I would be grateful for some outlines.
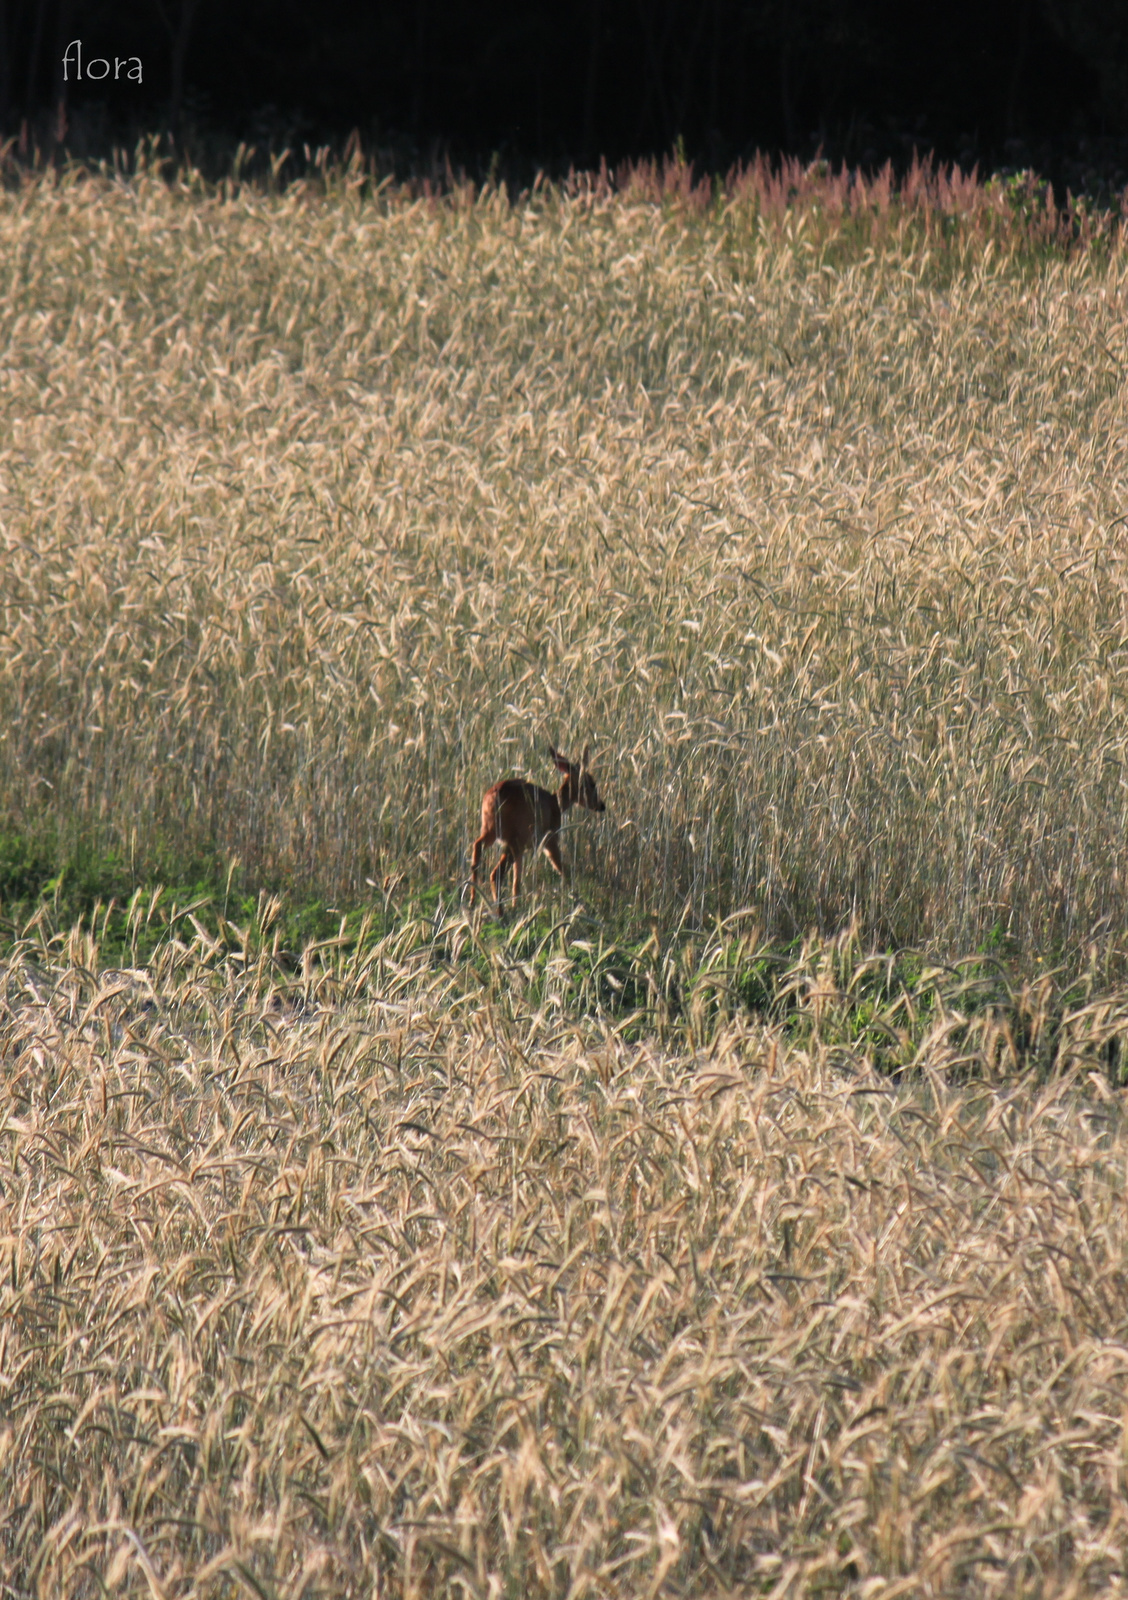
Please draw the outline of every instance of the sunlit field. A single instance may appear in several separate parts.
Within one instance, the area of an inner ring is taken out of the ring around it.
[[[747,1020],[718,1028],[707,1051],[526,1007],[498,963],[490,1001],[466,981],[458,939],[440,972],[426,924],[377,944],[366,960],[278,986],[266,961],[218,965],[198,948],[168,949],[150,974],[45,973],[24,955],[7,966],[4,1003],[3,1278],[0,1288],[0,1568],[7,1593],[220,1595],[1067,1594],[1124,1592],[1128,1133],[1119,1094],[1095,1071],[991,1081],[982,1037],[955,1075],[938,1039],[909,1081],[877,1076],[861,1054],[828,1047],[817,1030],[802,1048]]]
[[[1123,395],[1128,269],[1120,246],[1061,252],[974,187],[938,206],[836,218],[810,201],[774,221],[749,198],[705,208],[622,195],[433,201],[353,194],[192,194],[151,181],[32,183],[4,196],[3,586],[1,807],[21,832],[93,837],[148,872],[194,857],[240,862],[253,880],[355,901],[391,873],[458,897],[482,788],[510,770],[548,783],[547,740],[570,752],[588,738],[610,814],[568,836],[594,904],[678,920],[757,905],[771,930],[790,936],[856,919],[880,941],[968,952],[991,935],[1044,955],[1124,947],[1128,441]]]
[[[0,1596],[335,1597],[1048,1596],[1128,1594],[1128,1141],[1122,1084],[1128,1017],[1128,262],[1116,220],[1051,210],[1037,184],[914,172],[903,186],[762,166],[710,188],[677,167],[532,191],[415,193],[376,183],[359,161],[279,190],[168,173],[9,175],[0,210]],[[547,746],[590,753],[606,813],[569,812],[562,845],[571,882],[528,860],[518,908],[466,907],[469,854],[485,786],[508,774],[555,783]]]

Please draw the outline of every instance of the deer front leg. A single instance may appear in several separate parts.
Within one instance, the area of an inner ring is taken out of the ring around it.
[[[567,873],[563,864],[560,850],[559,837],[556,833],[547,834],[543,842],[544,853],[559,875],[562,883],[568,883]]]

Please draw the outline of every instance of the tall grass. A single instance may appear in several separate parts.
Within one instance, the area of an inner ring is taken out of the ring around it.
[[[544,745],[592,742],[609,815],[566,841],[591,903],[701,921],[749,903],[782,935],[858,921],[877,940],[969,951],[990,937],[1027,952],[1122,958],[1126,821],[1125,258],[1113,227],[1072,245],[1035,190],[919,175],[911,192],[824,175],[747,173],[713,195],[672,169],[508,198],[503,190],[418,198],[341,176],[317,190],[167,182],[145,169],[130,179],[74,174],[28,180],[0,197],[5,266],[0,318],[0,813],[65,856],[79,838],[165,876],[181,861],[241,862],[252,882],[356,902],[387,877],[457,887],[482,787],[509,771],[549,780]]]
[[[874,1075],[864,1055],[828,1047],[818,1024],[803,1049],[746,1020],[716,1029],[706,1049],[684,1031],[643,1041],[524,1002],[520,979],[497,967],[490,999],[455,978],[469,932],[461,916],[445,927],[454,966],[437,966],[429,929],[406,930],[282,984],[270,963],[214,954],[203,937],[169,942],[149,972],[102,972],[79,938],[63,960],[23,945],[4,968],[0,1023],[5,1095],[0,1120],[0,1589],[4,1594],[193,1596],[682,1595],[1032,1596],[1124,1592],[1128,1235],[1123,1197],[1128,1150],[1122,1107],[1085,1051],[1054,1079],[996,1082],[991,1049],[971,1048],[962,1087],[945,1077],[936,1048],[900,1083]]]

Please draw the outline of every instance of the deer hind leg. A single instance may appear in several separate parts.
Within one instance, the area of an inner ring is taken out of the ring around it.
[[[505,868],[509,863],[511,859],[508,846],[503,842],[501,852],[496,865],[490,877],[490,882],[495,901],[500,911],[501,905],[501,891],[500,880]]]
[[[469,904],[473,906],[476,897],[477,885],[477,876],[482,850],[494,842],[496,832],[491,828],[487,828],[474,842],[472,848]]]

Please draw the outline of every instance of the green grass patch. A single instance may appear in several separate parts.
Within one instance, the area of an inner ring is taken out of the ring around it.
[[[628,1038],[678,1039],[708,1052],[730,1023],[758,1021],[792,1046],[835,1050],[888,1076],[917,1071],[925,1060],[959,1075],[992,1059],[1001,1070],[1051,1072],[1077,1052],[1080,1037],[1119,1082],[1122,1031],[1128,1012],[1119,990],[1104,983],[1096,967],[1026,970],[1016,959],[985,952],[949,963],[920,950],[874,951],[854,926],[831,938],[815,935],[785,943],[767,938],[753,912],[716,920],[710,929],[679,924],[664,933],[649,919],[607,919],[579,905],[531,904],[518,914],[468,913],[454,896],[377,891],[356,905],[332,905],[247,886],[236,868],[168,883],[136,882],[119,857],[79,851],[60,868],[44,848],[10,831],[3,838],[4,895],[0,899],[0,950],[11,956],[34,948],[45,965],[66,957],[91,971],[144,967],[159,972],[184,962],[226,960],[285,991],[314,977],[346,986],[380,985],[389,960],[444,977],[452,1004],[487,999],[511,1014],[600,1019]]]

